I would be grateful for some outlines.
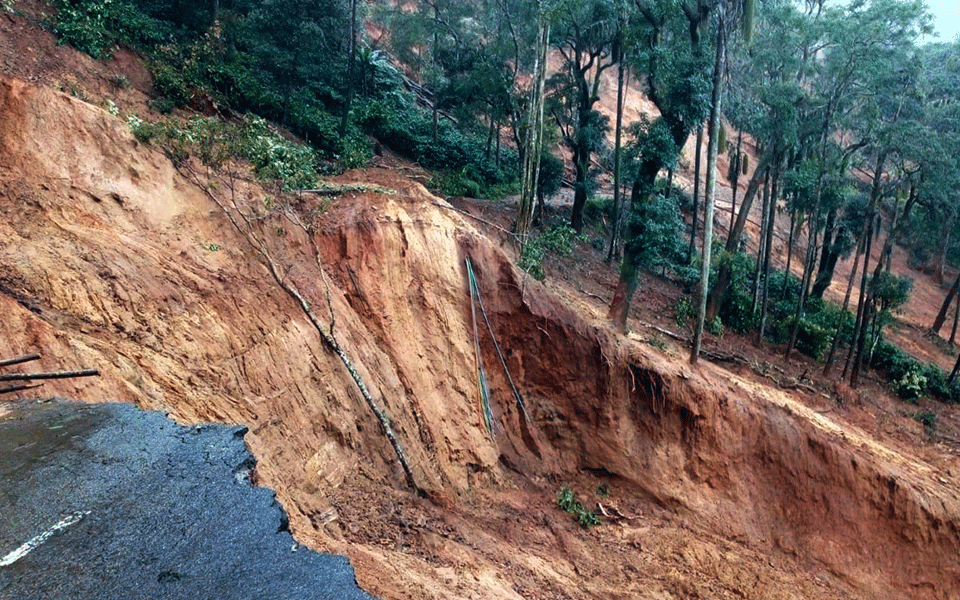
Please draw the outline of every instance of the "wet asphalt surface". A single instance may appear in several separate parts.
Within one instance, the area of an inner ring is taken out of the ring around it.
[[[123,404],[89,405],[53,401],[13,405],[14,411],[0,418],[0,600],[261,599],[373,600],[356,586],[352,568],[345,557],[316,553],[298,545],[287,531],[287,522],[271,490],[249,486],[248,472],[254,461],[242,439],[245,429],[211,425],[180,427],[160,413],[145,412]]]

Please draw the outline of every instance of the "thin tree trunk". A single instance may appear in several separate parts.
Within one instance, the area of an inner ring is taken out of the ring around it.
[[[953,383],[957,376],[958,372],[960,372],[960,353],[956,361],[947,382],[949,385]]]
[[[815,201],[814,212],[808,226],[808,241],[805,261],[802,275],[800,292],[794,316],[794,321],[785,354],[785,359],[789,360],[796,342],[808,294],[810,282],[816,261],[818,240],[820,212],[820,197],[819,190]]]
[[[546,21],[542,6],[538,3],[538,29],[536,54],[534,68],[534,79],[531,84],[531,90],[524,155],[520,207],[516,227],[521,246],[525,244],[532,223],[537,194],[540,157],[542,149],[542,139],[544,108],[544,87],[546,76],[546,54],[549,37],[549,25]]]
[[[860,304],[863,304],[863,313],[859,331],[855,337],[857,341],[855,345],[856,351],[851,367],[850,386],[854,388],[858,386],[862,359],[866,340],[866,325],[873,319],[869,311],[874,293],[873,282],[868,282],[867,275],[873,236],[868,237],[864,259],[864,267],[860,293]],[[878,157],[874,178],[870,205],[868,209],[868,217],[870,221],[870,231],[873,232],[874,223],[877,206],[881,193],[880,185],[887,152],[883,151]]]
[[[835,355],[839,345],[839,340],[841,336],[841,328],[845,318],[851,296],[852,288],[858,269],[860,260],[865,243],[866,228],[864,228],[858,241],[856,246],[854,263],[847,281],[847,285],[838,323],[836,332],[832,341],[830,351],[826,360],[823,372],[823,377],[829,377],[835,360]]]
[[[935,269],[935,275],[937,283],[941,285],[944,283],[944,274],[946,262],[946,258],[950,243],[949,243],[956,220],[956,209],[950,208],[942,228],[937,247],[937,263]]]
[[[495,166],[498,170],[501,165],[501,141],[499,131],[500,133],[500,119],[496,118],[494,123],[495,129],[494,128],[495,138]],[[542,140],[541,142],[541,155],[542,153]],[[538,170],[539,168],[539,162],[538,164]]]
[[[777,207],[777,200],[779,192],[780,161],[776,162],[774,169],[770,189],[770,207],[766,232],[766,252],[762,271],[763,279],[760,308],[760,319],[758,335],[758,343],[763,343],[768,312],[770,270],[771,266]]]
[[[958,275],[945,298],[945,299],[935,320],[929,331],[933,334],[938,335],[946,318],[947,313],[954,297],[960,290],[960,272]]]
[[[486,143],[485,156],[486,160],[490,161],[492,149],[495,125],[494,119],[491,112],[488,116],[488,134]]]
[[[768,251],[767,242],[767,229],[770,204],[769,168],[764,177],[764,181],[762,201],[762,212],[760,233],[758,239],[758,245],[756,263],[754,274],[754,282],[752,300],[752,312],[755,314],[759,306],[763,273],[762,270],[765,263],[765,257]]]
[[[726,42],[724,27],[724,18],[722,12],[718,17],[716,55],[713,76],[713,87],[708,138],[708,152],[705,206],[704,240],[702,250],[700,292],[697,322],[689,363],[696,365],[699,358],[705,321],[709,283],[713,226],[714,200],[716,181],[716,168],[723,84],[722,71],[725,58]]]
[[[791,277],[791,272],[793,252],[795,237],[797,210],[791,210],[790,215],[790,225],[787,249],[787,258],[781,290],[781,301],[785,300],[788,287],[789,278]]]
[[[724,249],[729,255],[737,252],[740,238],[746,225],[751,208],[763,178],[763,174],[773,157],[771,152],[762,153],[742,201],[733,229],[729,232]],[[724,261],[720,266],[714,283],[708,295],[708,305],[706,317],[709,321],[716,317],[729,289],[732,275],[729,263]]]
[[[610,264],[617,252],[617,248],[620,242],[621,221],[623,217],[623,200],[621,190],[622,135],[622,127],[624,103],[625,76],[626,68],[623,52],[623,43],[618,45],[621,50],[618,60],[617,87],[617,104],[615,126],[615,141],[613,183],[614,188],[613,209],[613,221],[609,248],[605,262]],[[625,16],[621,13],[618,25],[622,37],[625,26]]]
[[[693,197],[693,203],[692,226],[690,240],[688,250],[687,262],[691,264],[696,248],[696,239],[698,227],[699,215],[699,211],[701,159],[701,150],[703,138],[703,125],[697,127],[695,158],[695,171]]]
[[[343,112],[340,125],[340,134],[341,138],[345,137],[349,121],[349,116],[353,101],[355,88],[356,52],[357,24],[356,26],[357,12],[357,4],[358,0],[350,0],[350,28],[348,46],[348,68],[346,80],[346,84],[347,88]]]
[[[958,325],[958,321],[960,321],[960,300],[956,304],[956,305],[950,339],[949,342],[952,348],[955,344],[956,336]]]
[[[732,202],[731,206],[730,225],[730,231],[732,232],[735,224],[736,204],[739,178],[740,176],[742,139],[743,135],[742,130],[738,130],[738,134],[735,155],[731,160],[731,169],[733,176],[731,183]]]

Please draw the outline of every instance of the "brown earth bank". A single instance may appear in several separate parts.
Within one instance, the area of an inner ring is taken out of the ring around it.
[[[604,294],[597,261],[583,265],[571,284],[560,278],[542,284],[522,276],[497,229],[476,220],[484,205],[437,199],[393,162],[337,178],[345,191],[337,196],[303,196],[302,213],[321,215],[304,230],[276,217],[258,226],[267,247],[325,324],[334,313],[333,332],[392,423],[422,494],[407,487],[393,449],[342,363],[329,351],[300,307],[279,288],[254,250],[206,193],[174,168],[162,153],[135,142],[123,120],[98,107],[109,88],[112,69],[57,46],[33,30],[29,43],[9,33],[29,30],[22,18],[4,15],[0,47],[0,198],[0,357],[40,350],[44,367],[97,366],[102,378],[48,383],[42,392],[87,400],[120,400],[168,412],[183,422],[214,421],[248,424],[260,482],[276,489],[298,539],[311,547],[349,554],[364,588],[385,599],[482,598],[960,598],[960,491],[957,459],[891,411],[865,416],[877,400],[852,397],[841,407],[819,395],[781,391],[745,370],[710,364],[689,368],[682,346],[609,330],[593,297]],[[524,419],[482,321],[478,330],[497,426],[492,437],[481,426],[466,258],[473,262],[484,307],[531,419]],[[609,514],[600,526],[584,529],[554,505],[560,486],[570,486],[589,509]],[[650,277],[637,315],[663,318],[672,306]],[[57,91],[55,81],[73,69],[85,73],[86,101]],[[124,111],[143,106],[149,78],[143,73],[117,102]],[[239,193],[255,200],[263,191],[242,182]],[[13,58],[31,58],[44,69],[29,70]]]

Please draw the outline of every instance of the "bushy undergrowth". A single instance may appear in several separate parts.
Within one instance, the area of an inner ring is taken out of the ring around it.
[[[924,364],[910,356],[886,340],[881,340],[877,345],[872,357],[871,366],[884,374],[891,383],[892,389],[902,400],[913,401],[923,395],[929,395],[943,402],[960,403],[960,379],[948,384],[948,376],[935,364]]]
[[[207,165],[218,167],[233,159],[240,159],[249,163],[255,175],[262,180],[277,183],[283,192],[312,187],[317,182],[316,157],[314,151],[308,146],[294,144],[276,134],[262,118],[249,116],[237,123],[225,122],[213,117],[201,117],[187,120],[167,119],[152,124],[135,117],[128,117],[128,122],[136,138],[143,143],[154,144],[162,148],[176,161],[183,161],[194,155]]]

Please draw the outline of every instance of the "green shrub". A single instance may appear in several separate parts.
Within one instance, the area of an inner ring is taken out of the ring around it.
[[[556,194],[560,189],[564,172],[564,165],[563,160],[552,153],[548,152],[543,152],[541,158],[538,174],[538,188],[537,193],[540,198],[547,198]]]
[[[838,334],[838,323],[840,336],[839,343],[848,346],[853,342],[853,334],[856,320],[855,315],[848,311],[841,311],[840,307],[826,303],[816,298],[810,298],[806,319],[818,327],[830,332],[831,337]]]
[[[900,380],[911,371],[915,371],[922,375],[923,367],[917,361],[886,340],[881,340],[874,351],[871,363],[871,366],[877,370],[885,372],[890,380],[896,381]]]
[[[653,198],[632,211],[627,221],[625,238],[628,251],[636,256],[639,265],[650,270],[672,271],[683,278],[692,274],[686,260],[687,246],[681,236],[684,227],[676,199],[656,194]]]
[[[168,115],[174,111],[177,107],[175,103],[165,96],[162,96],[157,98],[152,99],[148,102],[148,106],[154,111],[162,115]]]
[[[128,116],[127,121],[135,137],[143,143],[161,146],[175,162],[183,161],[190,156],[196,156],[202,163],[216,168],[222,166],[228,159],[241,159],[249,162],[254,172],[261,180],[277,183],[284,192],[311,187],[317,180],[316,161],[312,148],[295,144],[282,138],[273,131],[263,119],[248,115],[240,124],[227,123],[215,118],[196,118],[181,122],[174,119],[169,119],[153,123],[145,122],[134,116]]]
[[[377,99],[364,99],[358,102],[354,112],[357,124],[367,133],[398,153],[417,162],[423,167],[433,170],[449,172],[458,172],[468,167],[475,170],[476,177],[468,178],[483,187],[513,180],[505,173],[517,173],[517,160],[515,152],[505,152],[504,162],[499,169],[493,161],[487,159],[485,139],[481,136],[466,133],[457,129],[444,118],[439,122],[437,140],[433,139],[432,115],[416,107],[409,95],[394,92]]]
[[[341,150],[338,156],[341,166],[345,169],[352,169],[362,167],[368,163],[372,157],[371,146],[361,134],[347,136],[343,141]]]
[[[574,492],[568,486],[562,486],[559,491],[556,503],[559,508],[565,512],[573,514],[581,527],[586,528],[597,525],[601,523],[596,514],[591,511],[587,511],[583,504],[579,502]]]
[[[539,236],[541,242],[546,250],[561,256],[568,256],[572,254],[574,242],[579,239],[575,230],[566,225],[560,225],[548,229]]]
[[[428,182],[428,188],[440,194],[449,197],[460,196],[474,198],[483,197],[481,184],[476,179],[477,175],[475,170],[470,164],[461,169],[453,171],[444,171],[435,173]]]
[[[530,237],[524,247],[518,262],[521,268],[536,279],[541,281],[546,277],[542,267],[542,262],[547,252],[559,256],[569,256],[573,250],[574,241],[585,239],[576,235],[575,230],[565,225],[559,225],[551,228],[535,236]]]
[[[952,396],[951,387],[947,381],[947,376],[936,364],[930,363],[925,366],[922,373],[926,381],[927,391],[933,397],[941,401],[952,401]]]
[[[52,30],[60,42],[67,44],[95,58],[100,58],[108,54],[115,42],[113,35],[108,30],[108,15],[114,4],[114,0],[57,0],[53,3],[57,11],[52,23]]]
[[[681,296],[678,300],[675,306],[675,321],[678,327],[682,328],[685,327],[689,320],[695,316],[697,308],[689,296]]]
[[[518,266],[535,279],[541,281],[546,278],[542,267],[542,263],[544,256],[544,250],[542,245],[538,243],[535,238],[528,240],[524,246],[518,261]]]
[[[894,385],[894,390],[902,400],[913,401],[923,394],[927,386],[927,381],[921,369],[914,365],[896,381]]]
[[[584,207],[584,221],[591,226],[598,227],[607,223],[612,223],[614,206],[611,198],[607,198],[594,196],[588,198]]]
[[[925,427],[928,431],[936,431],[938,425],[937,414],[928,410],[914,412],[909,414],[910,417]]]
[[[57,11],[48,24],[60,43],[65,43],[95,58],[103,58],[110,55],[119,42],[124,42],[138,48],[158,43],[170,36],[171,30],[161,22],[147,16],[136,6],[132,3],[121,0],[55,0],[53,3]]]
[[[722,321],[719,316],[718,316],[713,319],[705,322],[704,326],[707,331],[713,335],[717,337],[722,337],[724,333],[724,325]]]
[[[820,326],[804,317],[802,317],[798,328],[796,342],[796,348],[804,354],[818,360],[823,358],[829,349],[832,342],[833,332]],[[796,320],[795,315],[791,315],[783,322],[784,332],[791,332]]]

